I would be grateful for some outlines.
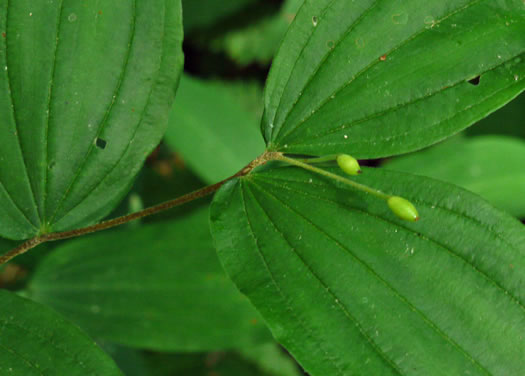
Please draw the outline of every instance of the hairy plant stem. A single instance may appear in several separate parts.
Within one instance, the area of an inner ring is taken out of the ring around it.
[[[69,231],[43,234],[27,241],[21,244],[7,253],[0,257],[0,265],[4,264],[16,257],[23,254],[41,244],[47,242],[67,239],[105,230],[145,217],[156,214],[209,195],[215,192],[226,183],[235,178],[247,175],[255,168],[262,165],[272,160],[277,160],[283,155],[278,152],[265,152],[234,175],[212,185],[200,189],[177,198],[140,211],[86,227]]]
[[[281,154],[282,155],[277,156],[276,159],[301,168],[308,170],[337,181],[352,187],[355,189],[368,193],[377,197],[384,200],[388,200],[391,196],[381,191],[359,183],[353,181],[338,175],[313,166],[300,160],[287,157]],[[321,158],[331,158],[331,156],[326,157]],[[327,160],[322,160],[323,163]]]

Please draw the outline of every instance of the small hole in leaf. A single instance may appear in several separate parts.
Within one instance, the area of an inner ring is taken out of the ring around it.
[[[107,142],[104,140],[100,138],[97,138],[95,142],[96,145],[99,149],[103,149],[102,150],[106,148]]]
[[[481,76],[478,76],[468,81],[471,84],[475,86],[478,86],[479,85]]]

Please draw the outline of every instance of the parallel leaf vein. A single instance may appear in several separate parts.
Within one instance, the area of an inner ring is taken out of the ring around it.
[[[51,113],[51,106],[53,95],[54,83],[56,79],[57,56],[60,37],[60,33],[64,4],[64,0],[61,0],[56,25],[56,38],[53,61],[53,66],[49,86],[46,116],[47,116],[45,128],[45,158],[46,164],[42,167],[45,169],[44,178],[44,194],[41,212],[41,216],[43,223],[46,223],[46,210],[48,191],[49,163],[49,128]]]
[[[130,30],[130,39],[128,43],[128,47],[119,79],[113,95],[100,125],[97,130],[96,138],[98,138],[107,124],[114,105],[119,97],[123,82],[128,68],[135,35],[136,24],[137,20],[136,10],[137,0],[133,0],[133,7],[132,20]],[[95,147],[95,143],[91,143],[89,148],[84,158],[68,187],[64,192],[64,193],[56,207],[54,212],[50,220],[50,224],[54,221],[58,212],[61,208],[66,200],[67,197],[70,193],[74,185],[78,180],[91,154]]]
[[[433,97],[446,91],[455,88],[460,85],[465,83],[465,80],[461,79],[443,88],[405,102],[396,104],[396,105],[369,115],[351,122],[338,125],[338,126],[319,133],[308,136],[313,139],[326,136],[340,131],[344,129],[346,130],[354,126],[386,115]],[[487,70],[483,71],[482,74],[488,73],[498,69],[517,57],[523,56],[522,51],[520,53],[508,59],[508,61],[497,64]],[[495,96],[505,89],[517,83],[513,80],[510,85],[499,89],[476,104],[482,103],[487,100]],[[472,108],[473,104],[469,104],[466,108],[456,113],[451,118]],[[428,127],[423,128],[423,130],[433,127],[449,119],[445,119]],[[300,141],[293,142],[289,141],[288,146],[301,143]],[[422,128],[418,128],[413,131],[416,132],[420,132]],[[395,135],[393,136],[387,136],[388,139],[397,137]],[[321,145],[321,143],[317,143],[315,144],[307,144],[310,145]],[[348,140],[341,143],[348,144]]]
[[[287,180],[273,178],[269,179],[259,176],[258,178],[265,181],[268,184],[300,194],[306,197],[313,197],[317,200],[325,201],[331,204],[342,206],[349,210],[358,212],[364,215],[370,216],[377,220],[387,223],[412,235],[414,235],[413,231],[406,227],[382,217],[355,207],[318,195],[292,188],[290,186],[278,184],[272,180]],[[470,262],[452,249],[427,235],[420,234],[425,238],[441,248],[451,255],[457,258],[472,268],[484,278],[488,282],[497,288],[523,311],[525,312],[525,304],[509,290],[502,285],[488,274]],[[519,252],[515,245],[510,243],[498,233],[491,228],[478,221],[478,220],[462,213],[455,212],[448,208],[422,201],[416,198],[409,197],[410,200],[417,204],[422,206],[438,208],[452,213],[460,217],[468,220],[480,226],[486,231],[505,244]],[[306,183],[310,185],[316,185],[324,188],[324,185],[312,183]]]
[[[314,223],[311,220],[301,213],[295,210],[284,201],[261,187],[257,189],[262,193],[272,198],[279,203],[291,213],[301,218],[308,223],[315,229],[324,236],[335,243],[338,247],[347,252],[371,274],[376,279],[382,283],[386,287],[393,292],[396,297],[403,303],[408,306],[411,311],[416,312],[429,327],[433,330],[442,338],[451,345],[477,367],[489,376],[491,374],[486,369],[456,342],[443,331],[424,313],[415,306],[405,297],[400,293],[389,283],[374,271],[365,261],[360,258],[347,247]],[[356,209],[356,210],[368,215],[369,213]],[[386,222],[389,222],[381,218],[376,217]],[[253,186],[258,186],[255,182]]]
[[[6,351],[12,354],[23,361],[25,363],[32,369],[42,376],[46,376],[42,373],[42,371],[38,369],[35,364],[34,364],[28,359],[11,348],[7,347],[0,343],[0,348],[2,348]]]
[[[43,344],[47,344],[51,345],[54,349],[63,354],[68,358],[72,359],[78,365],[82,368],[87,370],[87,368],[83,361],[79,360],[77,354],[72,354],[60,346],[54,341],[53,342],[53,337],[47,337],[43,336],[36,331],[29,329],[22,325],[13,321],[5,321],[6,326],[12,326],[27,333],[28,334],[37,339]]]
[[[288,245],[292,251],[299,259],[319,283],[322,287],[330,296],[330,300],[335,301],[337,305],[343,313],[358,329],[361,335],[378,354],[384,362],[398,374],[402,374],[399,368],[373,340],[369,334],[363,329],[363,325],[349,312],[335,293],[331,291],[330,287],[323,282],[323,281],[306,261],[296,250],[280,229],[278,227],[276,223],[269,215],[262,205],[252,192],[252,197],[261,209],[278,234]],[[274,196],[266,192],[262,192],[274,199]],[[258,186],[258,190],[262,191],[262,189]],[[257,184],[252,184],[257,187]]]
[[[304,52],[306,48],[318,29],[318,27],[314,27],[314,28],[308,37],[296,59],[292,67],[291,71],[293,72]],[[331,0],[322,10],[321,16],[319,18],[321,21],[326,13],[332,6],[337,0]],[[274,113],[273,118],[271,122],[273,124],[280,109],[282,104],[283,95],[281,95],[279,99],[276,111]],[[283,93],[285,92],[291,82],[292,74],[290,74],[283,88]],[[271,132],[273,133],[273,128],[271,128]],[[273,139],[273,135],[272,133],[271,139]],[[289,26],[293,28],[293,25]]]
[[[11,105],[11,114],[13,122],[15,126],[15,134],[20,152],[22,161],[24,166],[24,175],[31,193],[33,208],[36,218],[39,218],[35,197],[32,184],[25,159],[25,156],[18,129],[17,115],[16,114],[15,103],[12,92],[11,76],[10,73],[8,54],[8,45],[7,41],[9,37],[10,33],[8,33],[7,37],[3,38],[5,41],[5,51],[6,67],[7,83]],[[36,229],[39,227],[38,223],[33,222],[15,201],[11,193],[5,189],[5,185],[2,184],[10,200],[30,224]],[[9,0],[6,0],[6,31],[8,28],[10,6]]]
[[[113,166],[97,184],[89,190],[85,196],[76,203],[69,211],[71,212],[83,203],[113,172],[117,168],[129,149],[133,143],[137,134],[138,130],[143,122],[146,111],[148,108],[159,77],[162,69],[162,63],[164,58],[165,50],[164,42],[163,44],[160,61],[158,70],[155,77],[152,81],[153,82],[150,90],[148,96],[146,103],[142,112],[141,117],[134,130],[131,140],[121,154],[120,158],[117,160]],[[164,40],[164,35],[165,35],[167,26],[165,20],[164,31],[161,40]],[[166,12],[166,2],[164,2],[164,9],[163,14],[167,13]],[[67,213],[66,213],[56,221],[57,222],[61,220]]]
[[[238,184],[239,187],[243,210],[249,227],[251,236],[258,254],[276,290],[285,304],[287,309],[301,326],[307,335],[312,341],[317,343],[319,347],[324,353],[324,359],[334,367],[338,375],[343,376],[344,374],[339,367],[329,355],[328,351],[324,347],[320,340],[313,335],[310,329],[302,319],[294,310],[287,297],[277,282],[275,277],[269,266],[269,265],[258,243],[246,205],[244,187],[241,180]],[[294,344],[295,347],[298,347],[293,338],[287,336],[287,340]]]
[[[325,106],[331,99],[331,97],[335,96],[376,65],[380,63],[380,59],[376,59],[350,79],[350,80],[342,85],[333,92],[314,109],[302,120],[295,126],[290,129],[286,134],[281,137],[283,139],[300,127],[315,113]],[[401,42],[385,54],[390,55],[408,43],[431,30],[429,27],[425,27]],[[474,0],[442,17],[441,19],[435,21],[435,25],[439,24],[449,18],[459,13],[484,0]],[[314,77],[311,76],[302,91],[303,92],[309,87]],[[293,109],[290,109],[285,118],[283,124],[287,121],[292,112]],[[336,46],[332,51],[338,47]]]

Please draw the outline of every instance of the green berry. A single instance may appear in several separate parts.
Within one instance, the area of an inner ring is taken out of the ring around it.
[[[341,154],[337,156],[336,160],[340,168],[346,173],[350,175],[357,175],[361,173],[361,169],[359,164],[357,160],[353,157],[349,155],[345,154]]]
[[[387,201],[388,205],[394,214],[400,218],[404,220],[410,221],[414,222],[420,219],[418,212],[414,205],[409,201],[401,197],[395,196],[391,196]]]

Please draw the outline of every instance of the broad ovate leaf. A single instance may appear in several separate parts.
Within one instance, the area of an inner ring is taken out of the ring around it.
[[[0,299],[2,308],[0,310],[0,375],[29,376],[84,376],[88,375],[97,376],[117,376],[122,374],[110,357],[99,348],[87,335],[74,325],[49,308],[42,305],[20,297],[13,293],[0,289]]]
[[[160,140],[165,130],[169,109],[174,97],[183,58],[181,49],[182,33],[180,0],[83,1],[79,0],[13,1],[2,0],[0,4],[0,141],[0,236],[20,240],[42,233],[65,230],[95,222],[106,215],[126,192],[145,158]]]
[[[496,206],[519,218],[525,218],[525,142],[519,139],[503,136],[479,136],[472,138],[463,137],[451,140],[422,151],[390,160],[385,165],[388,169],[407,172],[430,177],[455,184],[480,195]]]
[[[253,86],[216,81],[205,81],[184,74],[182,78],[175,102],[170,114],[169,126],[165,138],[167,144],[181,154],[187,164],[205,181],[211,184],[233,175],[262,153],[265,147],[264,143],[261,139],[257,127],[259,119],[256,114],[245,106],[240,98],[253,92]],[[246,88],[246,92],[240,91]]]
[[[241,295],[222,270],[214,250],[208,224],[208,209],[178,220],[79,239],[65,244],[49,255],[39,265],[25,293],[31,298],[54,308],[77,324],[95,338],[134,347],[166,351],[207,351],[247,347],[273,340],[263,322],[246,298]]]
[[[522,373],[525,363],[525,230],[522,224],[469,192],[434,180],[385,170],[367,169],[355,180],[407,198],[418,208],[422,220],[414,223],[400,220],[391,213],[384,201],[300,169],[285,167],[257,173],[232,181],[220,190],[214,201],[211,212],[212,231],[220,259],[231,278],[262,314],[274,335],[292,354],[312,376],[353,375],[517,375]]]
[[[525,3],[521,0],[358,0],[308,0],[299,11],[275,60],[266,86],[265,109],[262,128],[269,150],[316,155],[346,152],[362,159],[389,156],[419,149],[458,132],[505,104],[525,89]]]

